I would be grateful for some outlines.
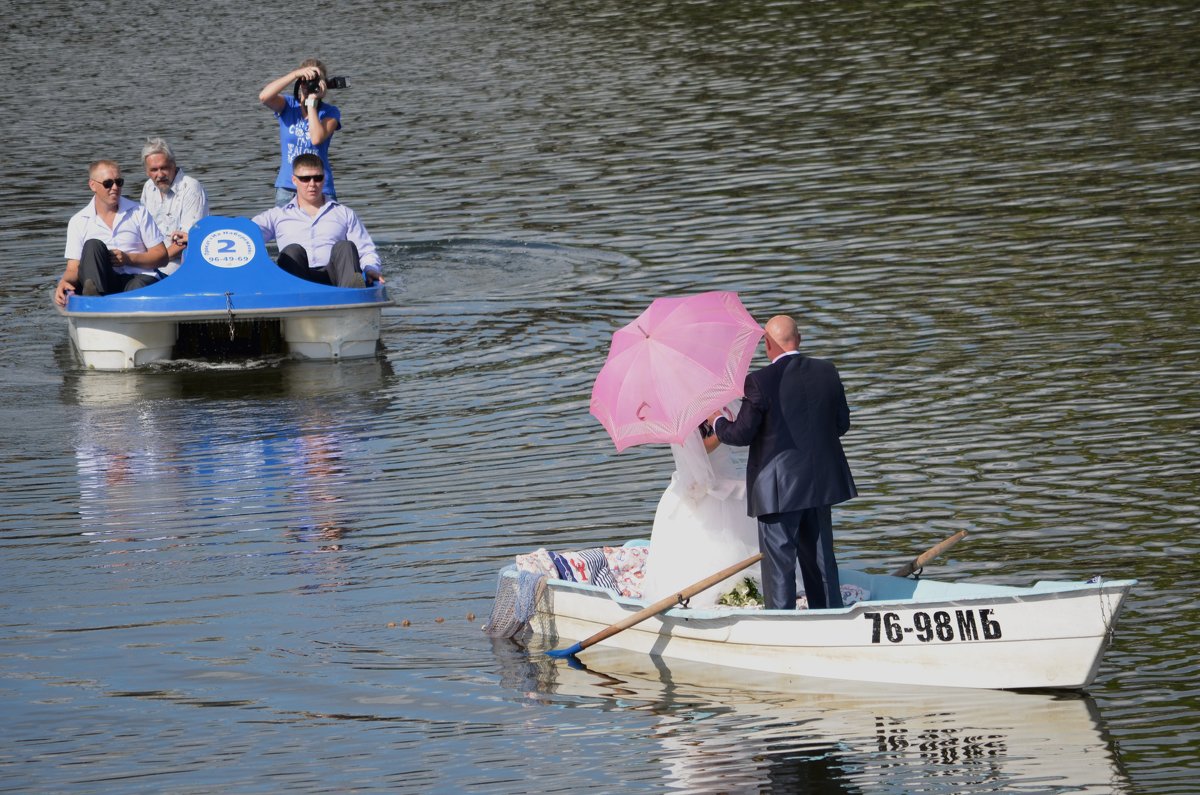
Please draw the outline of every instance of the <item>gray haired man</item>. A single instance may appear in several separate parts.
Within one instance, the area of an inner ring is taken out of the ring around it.
[[[187,175],[178,167],[171,147],[161,138],[147,138],[141,154],[147,177],[140,200],[154,218],[167,246],[169,261],[161,270],[168,275],[178,268],[187,244],[187,232],[193,224],[209,214],[206,192],[197,180]]]

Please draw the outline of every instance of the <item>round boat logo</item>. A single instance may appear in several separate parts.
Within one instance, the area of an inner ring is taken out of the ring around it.
[[[201,255],[213,266],[225,268],[237,268],[248,264],[253,258],[256,248],[250,237],[241,232],[231,229],[222,229],[209,234],[201,243]]]

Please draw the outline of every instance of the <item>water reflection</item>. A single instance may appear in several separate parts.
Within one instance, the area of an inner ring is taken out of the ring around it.
[[[160,562],[195,553],[179,549],[224,541],[218,554],[231,556],[250,534],[260,535],[266,544],[253,544],[256,554],[299,555],[280,572],[304,576],[310,588],[334,588],[346,580],[344,565],[326,555],[342,551],[359,520],[348,499],[364,474],[357,469],[368,466],[354,427],[345,425],[347,406],[368,414],[379,410],[391,366],[383,358],[359,362],[287,362],[231,369],[216,380],[202,366],[177,364],[143,373],[68,372],[63,381],[63,401],[75,407],[74,449],[79,486],[80,533],[112,554],[153,551]],[[275,547],[278,540],[291,544],[291,549]]]
[[[667,785],[690,792],[771,791],[806,792],[919,791],[936,779],[936,790],[953,792],[1018,790],[1036,781],[1047,791],[1111,793],[1130,791],[1130,783],[1092,697],[1082,694],[1050,694],[926,688],[901,689],[856,684],[839,692],[828,682],[744,674],[732,669],[663,660],[610,649],[589,649],[586,661],[570,665],[550,660],[511,641],[494,641],[494,651],[501,670],[501,685],[543,703],[651,713],[658,719],[650,735],[657,744]]]
[[[172,361],[131,372],[102,372],[83,369],[70,357],[69,342],[63,341],[56,352],[63,374],[61,396],[65,404],[85,408],[124,408],[145,402],[165,401],[171,399],[283,400],[318,397],[364,398],[379,394],[394,373],[391,362],[380,356],[341,362],[267,359],[227,363],[212,363],[197,361]]]
[[[341,549],[340,541],[347,532],[347,521],[338,514],[338,506],[346,501],[330,485],[341,481],[347,470],[343,462],[343,452],[340,437],[334,433],[314,431],[298,435],[293,443],[293,457],[289,465],[292,485],[291,498],[306,514],[301,525],[286,530],[299,541],[319,541],[321,551],[337,551]]]

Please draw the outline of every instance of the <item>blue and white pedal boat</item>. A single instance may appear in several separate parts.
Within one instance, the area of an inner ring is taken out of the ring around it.
[[[277,321],[287,356],[328,361],[375,356],[379,341],[382,308],[391,304],[383,284],[360,288],[331,287],[299,279],[278,268],[267,252],[260,230],[249,218],[210,216],[198,222],[189,232],[189,245],[178,271],[159,282],[134,291],[104,296],[72,295],[60,312],[68,319],[71,342],[81,362],[92,370],[121,371],[173,358],[182,323],[227,323],[231,336],[237,324],[249,321]]]
[[[819,679],[904,685],[991,689],[1083,689],[1094,681],[1126,597],[1137,580],[1043,581],[1027,587],[948,582],[875,574],[839,567],[841,583],[862,589],[867,598],[841,609],[783,610],[725,607],[706,609],[676,607],[604,639],[592,648],[615,648],[686,662],[740,669],[751,678]],[[592,584],[549,579],[529,626],[550,643],[585,639],[647,607],[647,603]],[[501,577],[520,577],[512,565],[501,571]]]

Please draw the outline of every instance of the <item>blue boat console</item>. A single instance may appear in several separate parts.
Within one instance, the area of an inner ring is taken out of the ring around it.
[[[174,274],[151,285],[134,291],[103,296],[72,295],[68,300],[65,313],[69,316],[100,314],[111,315],[180,314],[242,312],[252,310],[280,310],[355,305],[389,305],[384,284],[360,288],[342,288],[318,284],[295,277],[278,267],[268,253],[260,230],[250,219],[242,217],[208,216],[195,224],[189,232],[189,243],[180,266]]]

